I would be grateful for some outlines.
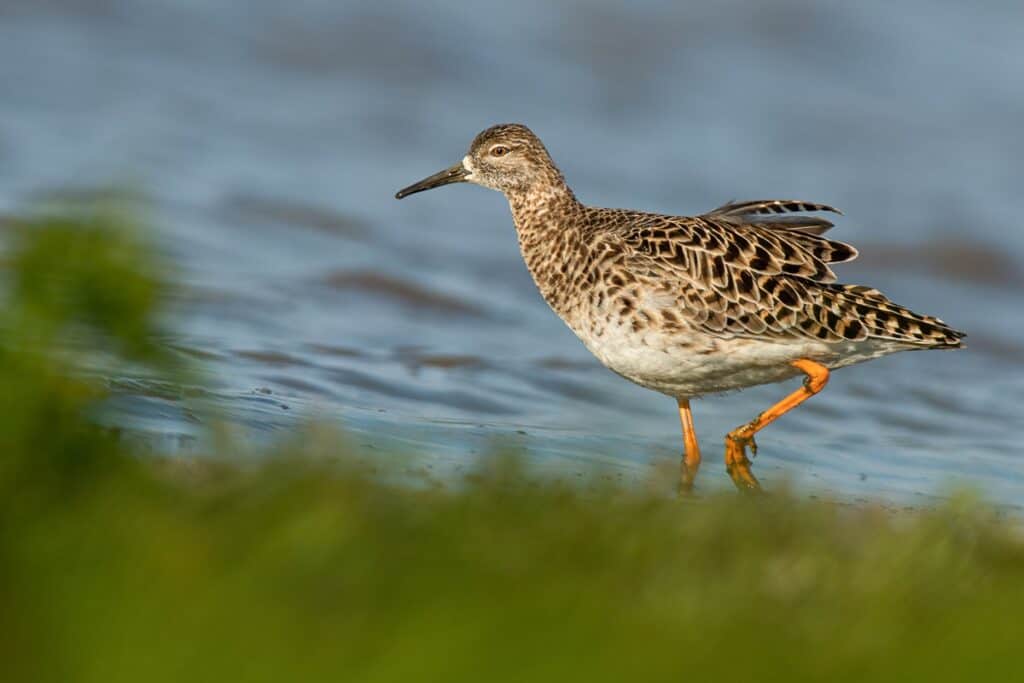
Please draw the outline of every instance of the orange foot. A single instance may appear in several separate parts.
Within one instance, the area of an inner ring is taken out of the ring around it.
[[[795,360],[791,365],[805,374],[803,386],[768,409],[751,422],[732,431],[726,436],[725,462],[727,470],[736,487],[742,491],[758,491],[762,488],[750,469],[751,462],[746,455],[746,448],[750,447],[752,455],[756,455],[757,449],[753,436],[760,430],[823,389],[829,379],[829,370],[821,364],[805,359]]]
[[[761,490],[761,485],[751,470],[751,462],[746,455],[746,450],[749,445],[752,456],[756,456],[757,446],[752,433],[748,435],[741,434],[745,430],[742,428],[728,435],[725,440],[725,462],[727,472],[738,489],[745,492],[755,492]]]

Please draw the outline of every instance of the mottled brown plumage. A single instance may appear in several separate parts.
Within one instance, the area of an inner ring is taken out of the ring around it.
[[[833,224],[815,213],[841,213],[828,205],[791,200],[732,202],[699,216],[685,217],[586,206],[578,201],[540,141],[526,126],[505,123],[479,133],[462,162],[398,193],[398,198],[447,183],[468,181],[502,191],[509,201],[524,261],[545,300],[605,366],[634,382],[677,398],[686,426],[690,397],[787,379],[803,372],[808,378],[808,395],[820,389],[832,369],[902,350],[960,347],[963,335],[936,318],[911,312],[870,287],[838,284],[831,266],[857,257],[854,247],[822,236]],[[745,436],[729,436],[752,446],[753,422]],[[737,485],[757,486],[748,469]],[[804,400],[805,396],[792,399],[786,410]],[[734,452],[732,466],[744,467]]]

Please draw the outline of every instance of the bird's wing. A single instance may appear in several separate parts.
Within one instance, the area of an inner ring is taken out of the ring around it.
[[[772,226],[723,220],[716,214],[687,218],[635,213],[615,222],[630,226],[615,239],[625,249],[621,257],[624,272],[644,281],[643,290],[659,292],[647,303],[670,324],[686,325],[716,337],[755,337],[759,339],[812,338],[830,342],[856,341],[874,337],[914,344],[941,346],[958,344],[958,334],[936,319],[915,314],[889,301],[878,290],[834,284],[835,276],[828,264],[849,261],[858,255],[854,247],[801,230],[782,230]],[[619,289],[629,292],[627,281]]]

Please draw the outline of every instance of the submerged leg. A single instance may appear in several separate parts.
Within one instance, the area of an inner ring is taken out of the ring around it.
[[[677,399],[679,413],[682,429],[685,451],[680,463],[680,491],[684,493],[692,490],[694,480],[699,469],[701,458],[699,447],[694,427],[693,419],[688,399]]]
[[[725,462],[727,470],[735,485],[741,490],[760,490],[760,484],[750,470],[750,461],[746,456],[746,447],[750,445],[752,453],[756,454],[755,433],[820,391],[826,385],[830,372],[825,366],[810,360],[800,359],[791,364],[806,375],[803,386],[786,397],[761,414],[756,419],[732,431],[726,436]]]

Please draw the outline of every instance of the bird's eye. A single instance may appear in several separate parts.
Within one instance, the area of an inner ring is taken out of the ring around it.
[[[509,147],[502,145],[496,145],[490,149],[490,153],[492,156],[499,157],[503,156],[507,154],[511,151]]]

